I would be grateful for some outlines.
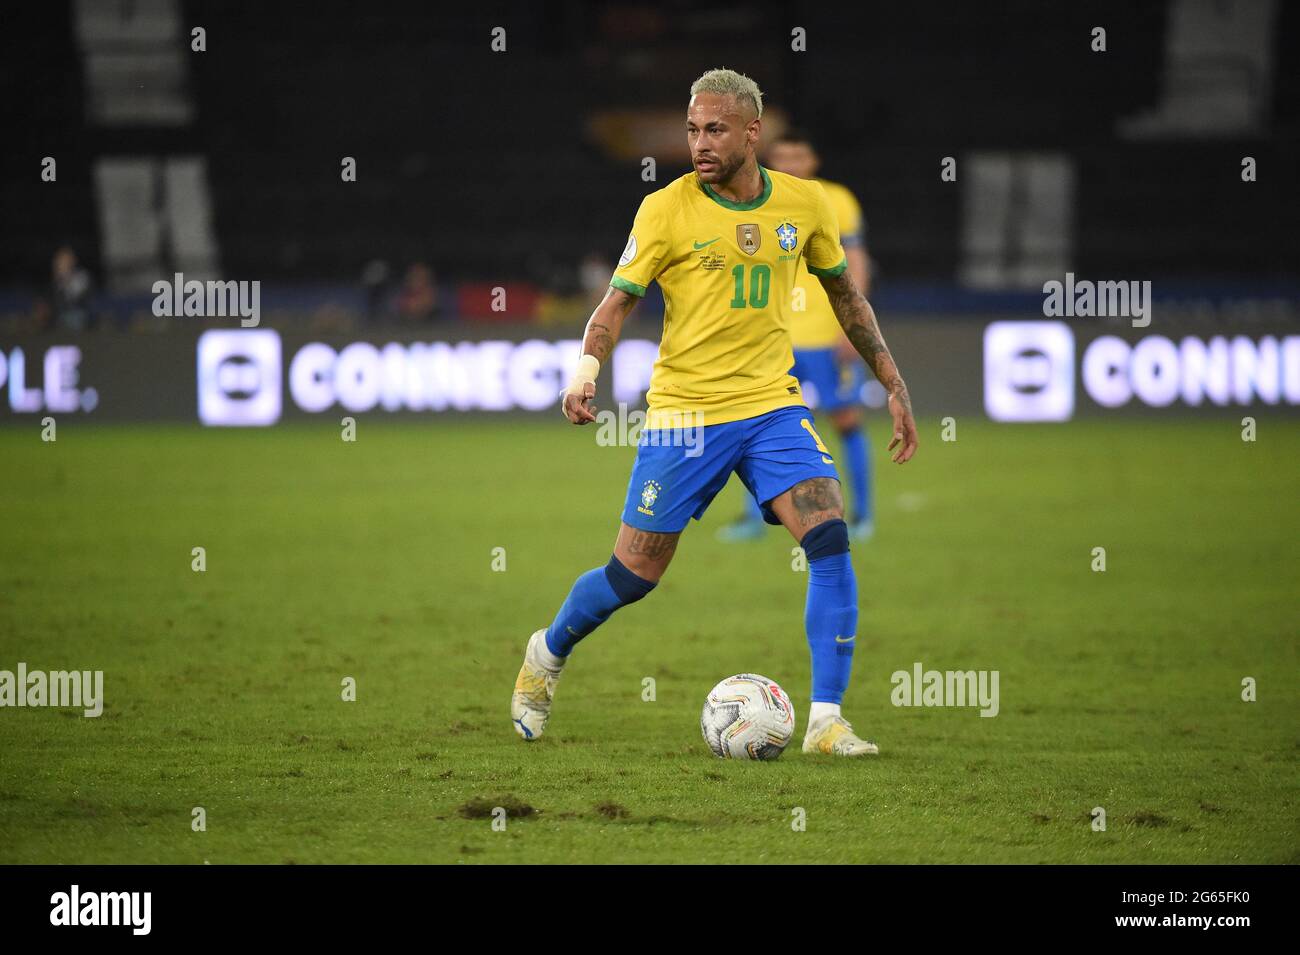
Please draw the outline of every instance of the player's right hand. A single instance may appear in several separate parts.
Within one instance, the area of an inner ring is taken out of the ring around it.
[[[581,425],[595,421],[594,407],[591,403],[595,395],[595,383],[591,381],[577,382],[565,389],[562,395],[562,413],[572,424]]]

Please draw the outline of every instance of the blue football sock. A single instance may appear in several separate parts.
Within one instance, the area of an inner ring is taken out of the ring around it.
[[[840,432],[845,468],[850,482],[851,504],[850,513],[855,521],[872,520],[871,483],[869,444],[865,430],[859,427],[846,432]]]
[[[807,533],[801,541],[808,563],[809,576],[805,620],[806,631],[811,653],[812,679],[812,701],[840,704],[849,683],[858,617],[856,581],[849,554],[847,526],[843,520],[832,520],[819,525]]]
[[[614,556],[607,565],[590,570],[578,578],[546,634],[546,644],[551,653],[561,657],[567,656],[578,642],[607,620],[614,611],[645,596],[656,586],[655,582],[647,581],[630,571]]]

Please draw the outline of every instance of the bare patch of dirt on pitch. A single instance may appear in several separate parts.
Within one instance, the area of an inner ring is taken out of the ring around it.
[[[459,815],[467,819],[491,818],[497,808],[504,809],[507,818],[529,818],[539,814],[539,810],[511,795],[492,798],[484,797],[476,797],[457,807]]]
[[[1153,828],[1168,826],[1171,820],[1157,813],[1148,811],[1142,811],[1130,816],[1131,822],[1138,826]]]
[[[594,807],[596,812],[608,819],[614,820],[627,818],[631,815],[626,808],[611,801],[599,804]]]

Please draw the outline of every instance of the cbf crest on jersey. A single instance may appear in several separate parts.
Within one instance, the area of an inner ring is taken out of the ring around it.
[[[743,253],[753,256],[758,250],[761,243],[760,226],[752,224],[742,224],[737,226],[737,243]]]
[[[792,251],[797,244],[797,228],[787,221],[782,223],[775,231],[778,237],[778,242],[781,249],[788,252]]]
[[[658,498],[661,486],[657,481],[649,480],[644,483],[641,495],[641,505],[637,510],[649,516],[654,516],[653,507]]]

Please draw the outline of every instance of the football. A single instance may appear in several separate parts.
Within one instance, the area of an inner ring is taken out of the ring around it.
[[[701,715],[701,729],[705,742],[716,756],[723,758],[770,760],[778,758],[791,738],[795,728],[795,714],[788,695],[775,681],[757,674],[745,673],[728,677],[717,684],[708,694]]]

